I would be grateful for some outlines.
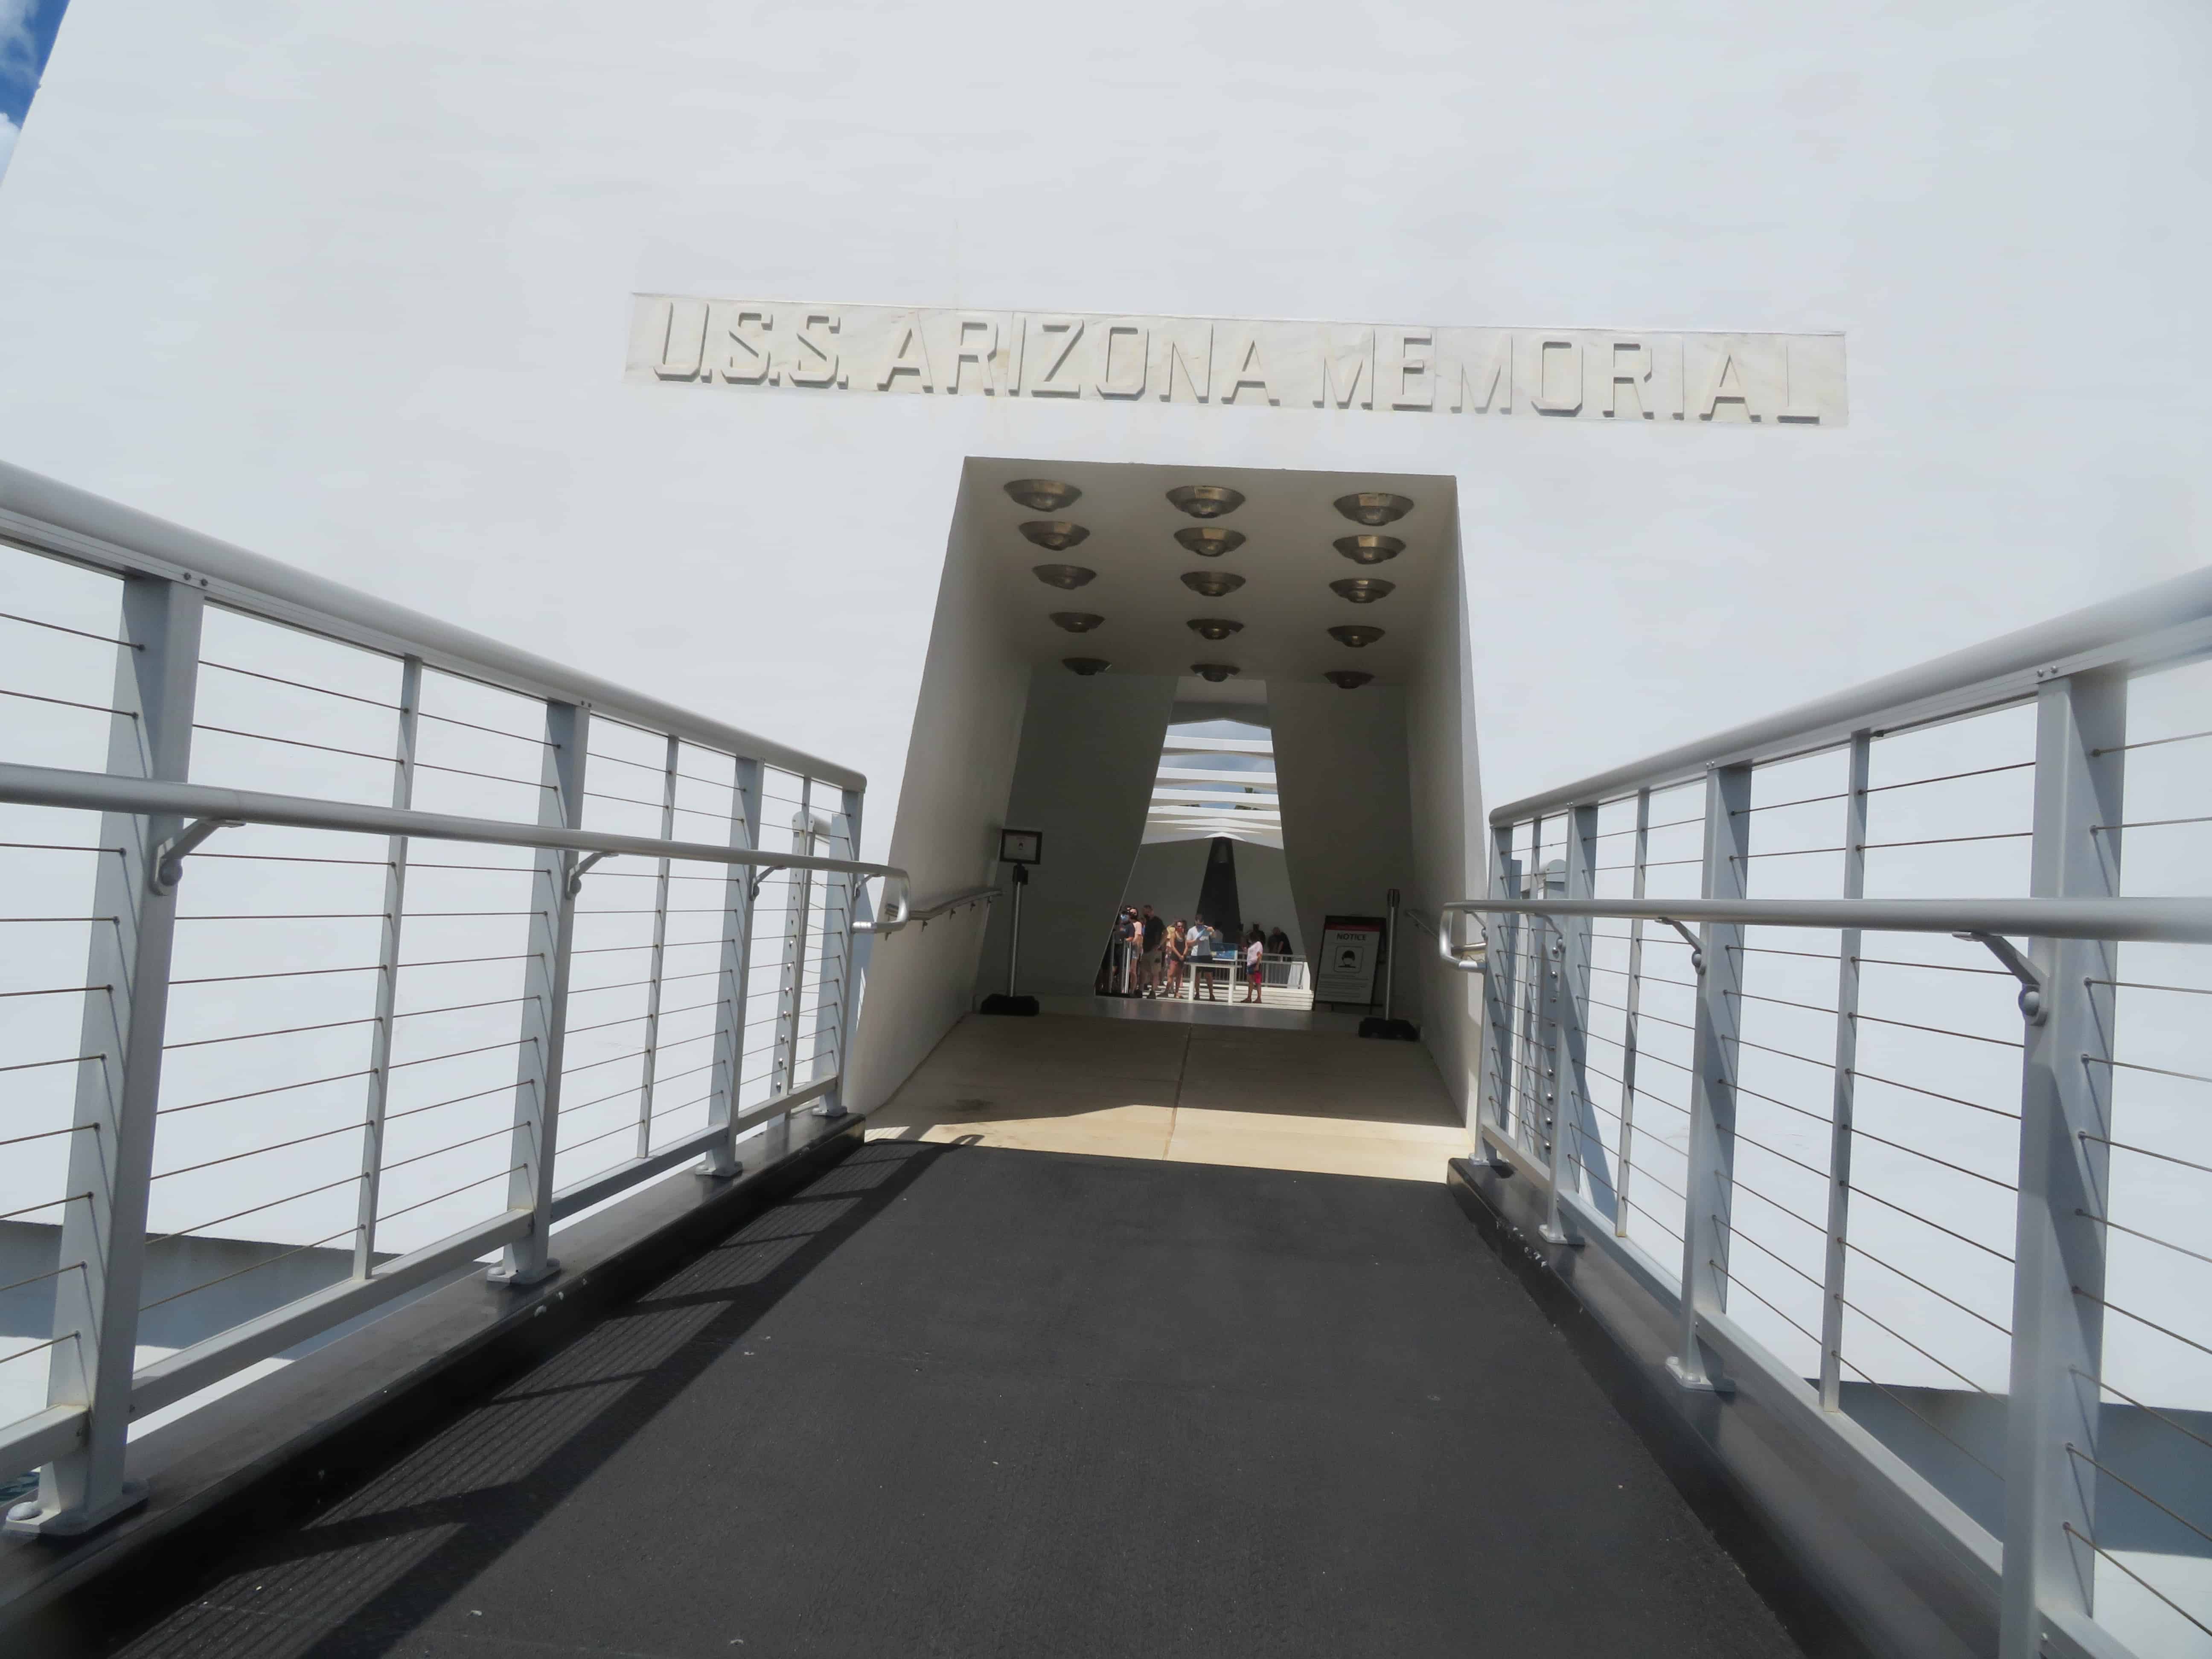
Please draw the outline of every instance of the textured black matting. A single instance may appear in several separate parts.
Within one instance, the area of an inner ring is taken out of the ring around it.
[[[1525,1656],[1584,1650],[1719,1659],[1798,1650],[1441,1185],[885,1142],[869,1146],[457,1419],[306,1524],[252,1541],[155,1625],[90,1647],[139,1659],[353,1659],[356,1656]]]

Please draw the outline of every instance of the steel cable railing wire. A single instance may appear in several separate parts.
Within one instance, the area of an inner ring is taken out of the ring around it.
[[[2212,1636],[2212,1626],[2183,1607],[2172,1598],[2089,1535],[2080,1531],[2069,1521],[2061,1523],[2061,1530],[2088,1546],[2100,1559],[2106,1561],[2191,1625],[2207,1636]]]

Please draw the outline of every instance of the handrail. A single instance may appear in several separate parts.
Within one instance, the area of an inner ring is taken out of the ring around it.
[[[1938,658],[1933,660],[1498,807],[1488,817],[1495,828],[1618,797],[1641,787],[1662,788],[1697,777],[1711,768],[1810,753],[1846,740],[1859,729],[1890,730],[1954,717],[2026,697],[2054,670],[2069,672],[2115,661],[2146,665],[2212,650],[2212,569],[2207,568]]]
[[[1450,902],[1440,906],[1439,952],[1455,967],[1464,963],[1454,951],[1452,915],[1484,913],[1779,927],[2178,943],[2212,943],[2212,899],[2175,897],[2097,899],[2052,898],[1929,900],[1585,900],[1497,898]]]
[[[861,879],[885,877],[884,906],[896,919],[876,925],[874,932],[893,932],[905,924],[903,893],[908,874],[894,866],[830,858],[455,816],[194,784],[161,781],[17,764],[0,764],[0,802],[135,814],[169,816],[214,823],[253,823],[579,852],[602,856],[636,856],[757,867],[846,873]]]
[[[1003,890],[994,885],[971,890],[925,906],[916,906],[908,903],[888,919],[854,922],[853,932],[863,933],[889,933],[904,927],[910,922],[924,923],[970,904],[988,902],[1000,896]],[[890,909],[890,896],[887,893],[886,908]]]
[[[1444,963],[1459,972],[1481,972],[1486,964],[1486,940],[1461,945],[1451,937],[1452,930],[1449,908],[1441,916],[1418,907],[1402,906],[1400,914],[1415,932],[1432,932],[1438,937],[1439,954]]]
[[[227,605],[395,656],[418,658],[427,664],[542,698],[577,704],[701,744],[854,790],[866,787],[862,774],[316,575],[0,461],[0,538],[100,568],[184,580]]]

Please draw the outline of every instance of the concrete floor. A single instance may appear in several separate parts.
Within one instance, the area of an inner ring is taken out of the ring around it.
[[[1440,1182],[1449,1158],[1465,1154],[1470,1144],[1428,1053],[1420,1044],[1367,1041],[1339,1030],[1284,1029],[1189,1018],[1188,1005],[1133,1004],[1147,1017],[1042,1014],[1034,1019],[966,1017],[869,1123],[869,1139],[975,1144],[1024,1150]]]

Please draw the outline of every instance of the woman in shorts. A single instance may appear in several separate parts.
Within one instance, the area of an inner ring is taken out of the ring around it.
[[[1180,918],[1169,926],[1164,939],[1163,995],[1180,1000],[1182,994],[1182,980],[1188,945],[1187,922]]]

